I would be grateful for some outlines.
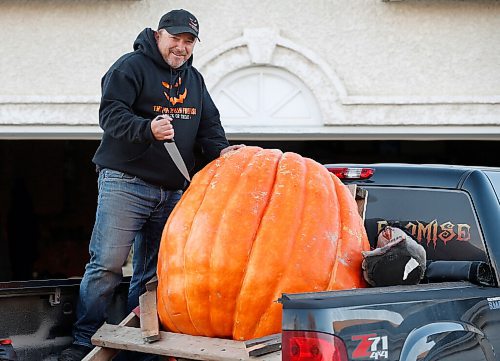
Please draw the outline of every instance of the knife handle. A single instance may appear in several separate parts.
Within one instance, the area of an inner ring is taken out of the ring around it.
[[[159,120],[159,118],[168,117],[171,124],[172,124],[173,119],[171,118],[169,114],[162,114],[158,116],[157,115],[157,120]],[[167,143],[171,143],[175,142],[174,138],[164,141]]]

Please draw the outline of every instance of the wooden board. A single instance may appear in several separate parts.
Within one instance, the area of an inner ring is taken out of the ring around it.
[[[245,360],[268,361],[281,361],[281,352],[279,351],[258,357],[250,357],[246,348],[245,343],[246,342],[207,337],[186,335],[182,334],[160,331],[160,340],[152,343],[145,342],[140,328],[116,325],[104,324],[96,333],[92,338],[92,344],[106,348],[143,352],[151,354],[184,358],[193,360],[214,361],[232,361]]]
[[[120,352],[120,350],[113,349],[109,348],[96,347],[81,361],[106,361],[111,360],[114,356]],[[133,327],[138,326],[140,322],[138,317],[133,311],[127,317],[120,322],[119,326],[126,326]]]
[[[279,334],[274,334],[255,339],[252,339],[244,342],[247,351],[250,356],[259,356],[281,350],[281,333],[277,333]]]
[[[351,193],[354,198],[355,198],[358,209],[358,212],[364,222],[365,218],[366,208],[368,195],[368,191],[365,189],[359,187],[355,184],[348,184],[347,187]]]
[[[153,342],[160,339],[159,328],[159,322],[157,312],[157,295],[156,290],[158,282],[156,275],[153,279],[146,284],[146,292],[140,296],[139,300],[140,314],[140,327],[142,331],[142,337],[147,342]]]

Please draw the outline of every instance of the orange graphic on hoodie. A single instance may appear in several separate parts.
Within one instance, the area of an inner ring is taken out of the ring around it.
[[[186,98],[187,96],[187,88],[185,88],[183,93],[181,95],[180,93],[178,97],[172,96],[171,98],[167,92],[163,92],[168,101],[173,105],[176,105],[177,103],[182,104]],[[183,80],[179,77],[177,82],[173,85],[170,85],[168,82],[162,81],[162,85],[166,88],[170,90],[170,89],[179,88]]]

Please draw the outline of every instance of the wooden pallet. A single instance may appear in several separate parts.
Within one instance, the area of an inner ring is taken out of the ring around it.
[[[122,350],[134,351],[164,356],[183,360],[224,361],[251,360],[260,361],[281,361],[281,335],[278,334],[247,341],[241,341],[189,335],[160,331],[156,305],[156,294],[157,278],[147,284],[146,291],[140,298],[140,305],[118,325],[105,324],[92,336],[92,343],[97,346],[81,361],[106,361],[111,360]]]

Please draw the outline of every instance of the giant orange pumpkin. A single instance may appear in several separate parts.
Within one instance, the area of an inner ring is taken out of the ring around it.
[[[216,159],[195,175],[191,184],[172,213],[163,231],[158,262],[158,316],[163,327],[174,332],[242,340],[264,336],[281,331],[281,307],[276,301],[284,291],[289,293],[353,288],[363,286],[361,267],[361,251],[369,249],[365,231],[354,200],[347,187],[317,162],[294,153],[283,153],[278,150],[245,147]]]

